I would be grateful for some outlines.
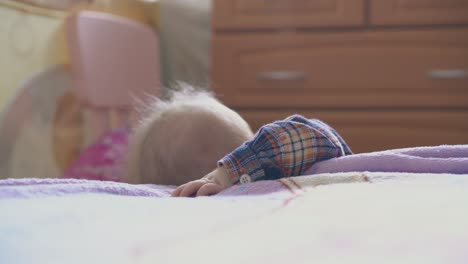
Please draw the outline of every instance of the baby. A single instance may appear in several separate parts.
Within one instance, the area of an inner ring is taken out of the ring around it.
[[[339,134],[332,128],[319,120],[306,118],[299,115],[294,115],[284,120],[265,125],[254,136],[248,125],[239,115],[216,100],[210,93],[185,90],[175,93],[170,100],[164,101],[156,99],[154,103],[149,105],[147,113],[135,131],[131,141],[128,159],[128,177],[126,181],[132,183],[149,183],[165,185],[180,185],[171,195],[180,197],[201,196],[215,194],[235,184],[263,180],[269,180],[301,175],[315,163],[332,158],[352,154],[348,146]]]
[[[165,101],[157,99],[148,106],[139,125],[135,130],[130,142],[127,165],[128,171],[125,181],[131,183],[149,183],[165,185],[179,185],[199,178],[209,173],[219,159],[246,141],[252,138],[253,134],[248,124],[235,112],[223,105],[208,92],[198,92],[184,86],[181,91],[174,92],[170,99]]]
[[[218,167],[202,178],[179,186],[171,195],[183,197],[210,195],[215,194],[237,183],[246,183],[259,180],[271,180],[285,177],[301,175],[315,163],[332,158],[352,154],[347,144],[334,129],[319,120],[306,118],[299,115],[294,115],[284,120],[273,122],[262,127],[257,133],[253,139],[244,143],[218,161]]]

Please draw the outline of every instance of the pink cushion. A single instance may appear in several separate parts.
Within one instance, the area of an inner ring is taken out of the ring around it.
[[[124,166],[126,161],[126,155],[128,151],[128,141],[130,133],[130,129],[126,128],[122,128],[117,130],[107,133],[90,146],[81,153],[77,160],[74,161],[64,173],[63,178],[70,178],[94,180],[115,181],[123,181]]]
[[[160,78],[159,59],[159,45],[156,33],[151,27],[129,19],[109,14],[91,11],[81,11],[67,18],[66,28],[68,39],[68,44],[71,61],[73,79],[79,96],[86,102],[98,107],[125,107],[131,105],[134,101],[134,97],[140,97],[145,94],[159,95]]]

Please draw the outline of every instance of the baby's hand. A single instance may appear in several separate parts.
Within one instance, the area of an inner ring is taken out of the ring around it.
[[[201,179],[189,182],[180,186],[174,191],[172,192],[171,196],[176,197],[206,196],[216,194],[225,189],[233,185],[230,181],[228,175],[226,171],[223,167],[219,167],[211,172]]]

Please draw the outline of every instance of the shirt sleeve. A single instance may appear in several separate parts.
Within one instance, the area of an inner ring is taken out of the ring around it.
[[[333,128],[321,121],[316,119],[308,119],[300,115],[294,115],[281,121],[277,121],[263,126],[256,134],[252,140],[248,141],[224,157],[218,162],[218,166],[225,167],[228,173],[232,183],[239,183],[241,176],[245,174],[249,175],[252,181],[265,180],[270,180],[293,176],[299,176],[317,162],[341,156],[352,154],[351,150],[343,139]]]

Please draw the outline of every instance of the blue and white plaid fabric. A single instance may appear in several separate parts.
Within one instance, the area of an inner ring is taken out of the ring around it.
[[[223,158],[218,162],[218,166],[224,166],[227,170],[233,183],[238,183],[241,175],[248,174],[252,181],[277,179],[285,177],[302,175],[308,169],[317,162],[341,156],[352,154],[351,150],[343,139],[333,128],[321,121],[316,119],[308,119],[300,115],[293,115],[281,121],[277,121],[264,126],[258,131],[253,139],[245,143]]]

